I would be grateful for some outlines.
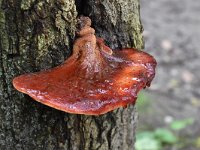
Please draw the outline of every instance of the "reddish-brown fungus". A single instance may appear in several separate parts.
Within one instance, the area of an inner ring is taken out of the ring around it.
[[[119,107],[124,107],[129,104],[134,103],[137,97],[137,93],[143,88],[150,85],[150,83],[154,77],[155,73],[156,61],[152,56],[144,52],[131,48],[124,49],[117,51],[113,51],[108,47],[106,46],[101,38],[96,38],[94,34],[95,30],[91,26],[91,22],[89,18],[85,17],[80,17],[79,22],[80,29],[77,33],[78,37],[73,46],[73,55],[60,66],[47,70],[34,73],[24,74],[13,79],[13,84],[16,89],[30,96],[37,101],[62,111],[78,114],[97,115],[103,114]]]

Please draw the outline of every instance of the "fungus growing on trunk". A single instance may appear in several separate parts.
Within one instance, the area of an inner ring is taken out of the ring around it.
[[[144,52],[131,48],[124,49],[116,51],[112,51],[109,47],[106,46],[101,38],[96,38],[94,29],[90,27],[91,25],[91,20],[87,17],[80,17],[79,22],[79,30],[77,34],[78,37],[74,43],[72,56],[61,65],[51,69],[34,73],[25,74],[14,78],[13,83],[14,87],[21,92],[27,94],[37,101],[56,109],[75,114],[100,115],[120,107],[124,107],[135,102],[137,97],[137,93],[143,88],[149,86],[155,74],[156,61],[152,56]]]

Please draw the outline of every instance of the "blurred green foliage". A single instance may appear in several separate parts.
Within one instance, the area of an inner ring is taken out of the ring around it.
[[[178,130],[177,131],[185,128],[189,125],[193,124],[194,120],[193,118],[187,118],[189,119],[179,120],[174,121],[170,124],[170,128],[174,130]]]
[[[154,130],[144,131],[139,131],[136,136],[136,142],[135,146],[136,150],[164,150],[162,149],[166,146],[171,146],[175,145],[180,146],[184,146],[184,144],[179,142],[181,142],[181,137],[177,136],[179,135],[178,132],[183,129],[192,124],[193,123],[191,120],[193,119],[183,119],[185,120],[174,121],[171,123],[169,128],[158,128]],[[177,123],[177,128],[173,128],[176,126]],[[189,123],[188,120],[190,120],[191,121]]]
[[[191,125],[194,123],[194,119],[192,118],[188,118],[180,120],[175,120],[168,124],[169,125],[165,127],[161,127],[153,129],[154,130],[143,129],[137,132],[136,137],[135,149],[138,150],[163,150],[167,147],[175,147],[179,149],[180,149],[186,145],[187,143],[187,141],[181,137],[179,133],[184,129],[190,125]],[[151,108],[150,100],[149,99],[144,93],[140,93],[138,97],[137,103],[137,107],[140,113],[142,109],[143,114],[144,114],[144,110],[148,112]],[[196,147],[199,146],[200,146],[200,139],[198,140],[196,140]],[[192,144],[194,144],[193,141]]]

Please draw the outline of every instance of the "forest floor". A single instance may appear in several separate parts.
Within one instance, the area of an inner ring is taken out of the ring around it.
[[[147,126],[155,128],[163,126],[167,126],[168,123],[174,120],[186,119],[190,118],[194,119],[194,123],[181,131],[181,135],[195,140],[200,139],[200,45],[200,2],[196,0],[141,0],[141,17],[144,28],[145,50],[154,56],[158,63],[156,76],[150,88],[144,93],[150,101],[149,108],[145,110],[139,110],[139,126]],[[188,144],[187,150],[194,150],[198,149],[194,142],[193,144]]]

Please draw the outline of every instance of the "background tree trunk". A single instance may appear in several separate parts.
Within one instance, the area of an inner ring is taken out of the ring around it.
[[[19,149],[30,150],[60,150],[64,149],[69,150],[105,150],[109,149],[116,150],[129,150],[134,149],[135,129],[137,114],[133,105],[125,109],[121,108],[109,113],[97,117],[93,116],[77,115],[65,113],[51,108],[34,101],[28,96],[18,92],[12,87],[12,80],[15,76],[29,72],[33,72],[53,67],[62,63],[71,53],[72,46],[75,35],[77,15],[85,15],[91,18],[97,35],[104,38],[109,46],[115,49],[125,47],[134,47],[143,48],[142,30],[142,26],[140,22],[139,5],[139,0],[76,0],[78,1],[70,0],[0,0],[0,95],[0,149],[5,150]]]

